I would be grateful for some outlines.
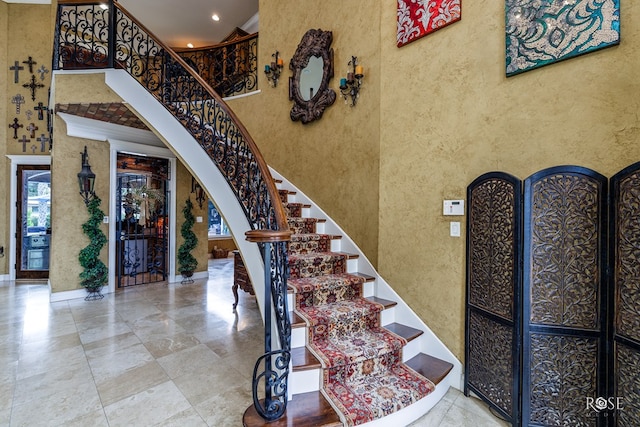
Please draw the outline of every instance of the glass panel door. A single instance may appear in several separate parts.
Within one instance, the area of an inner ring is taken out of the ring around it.
[[[39,166],[29,165],[18,166],[17,213],[16,239],[17,243],[16,252],[16,279],[41,279],[48,278],[51,228],[50,208],[51,204],[51,180],[50,167],[46,165]]]

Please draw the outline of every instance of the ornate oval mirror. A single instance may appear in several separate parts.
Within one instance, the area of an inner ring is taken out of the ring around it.
[[[294,101],[290,116],[293,121],[299,120],[304,124],[319,119],[326,108],[335,102],[336,94],[328,85],[329,81],[333,76],[333,50],[330,46],[332,42],[332,32],[318,29],[311,29],[305,33],[289,65],[294,75],[290,77],[289,98]]]

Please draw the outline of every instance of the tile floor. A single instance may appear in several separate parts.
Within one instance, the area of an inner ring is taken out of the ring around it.
[[[254,298],[242,292],[236,313],[231,308],[233,300],[231,290],[233,263],[232,258],[210,261],[210,278],[190,285],[164,284],[145,285],[108,295],[100,301],[73,300],[49,304],[47,285],[0,281],[0,426],[241,426],[243,412],[252,402],[250,386],[253,366],[262,349],[262,327]],[[411,426],[508,426],[492,416],[483,404],[451,389],[439,404]]]

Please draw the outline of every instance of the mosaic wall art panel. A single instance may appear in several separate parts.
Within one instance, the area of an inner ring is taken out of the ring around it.
[[[398,0],[397,5],[397,46],[400,47],[461,19],[461,0]]]
[[[620,39],[619,16],[619,0],[506,0],[506,75],[510,76],[556,62],[607,47],[618,44]]]

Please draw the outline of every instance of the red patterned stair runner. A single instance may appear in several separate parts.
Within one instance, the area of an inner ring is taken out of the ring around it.
[[[295,291],[295,310],[307,323],[309,330],[308,346],[321,362],[323,367],[321,390],[341,416],[344,423],[349,426],[358,425],[384,417],[416,402],[434,390],[434,384],[402,363],[402,348],[407,341],[380,326],[380,313],[384,307],[363,298],[363,277],[346,273],[346,255],[330,252],[330,236],[315,233],[316,219],[300,218],[301,208],[296,204],[286,204],[289,215],[289,225],[294,232],[289,247],[290,276],[288,283]]]

